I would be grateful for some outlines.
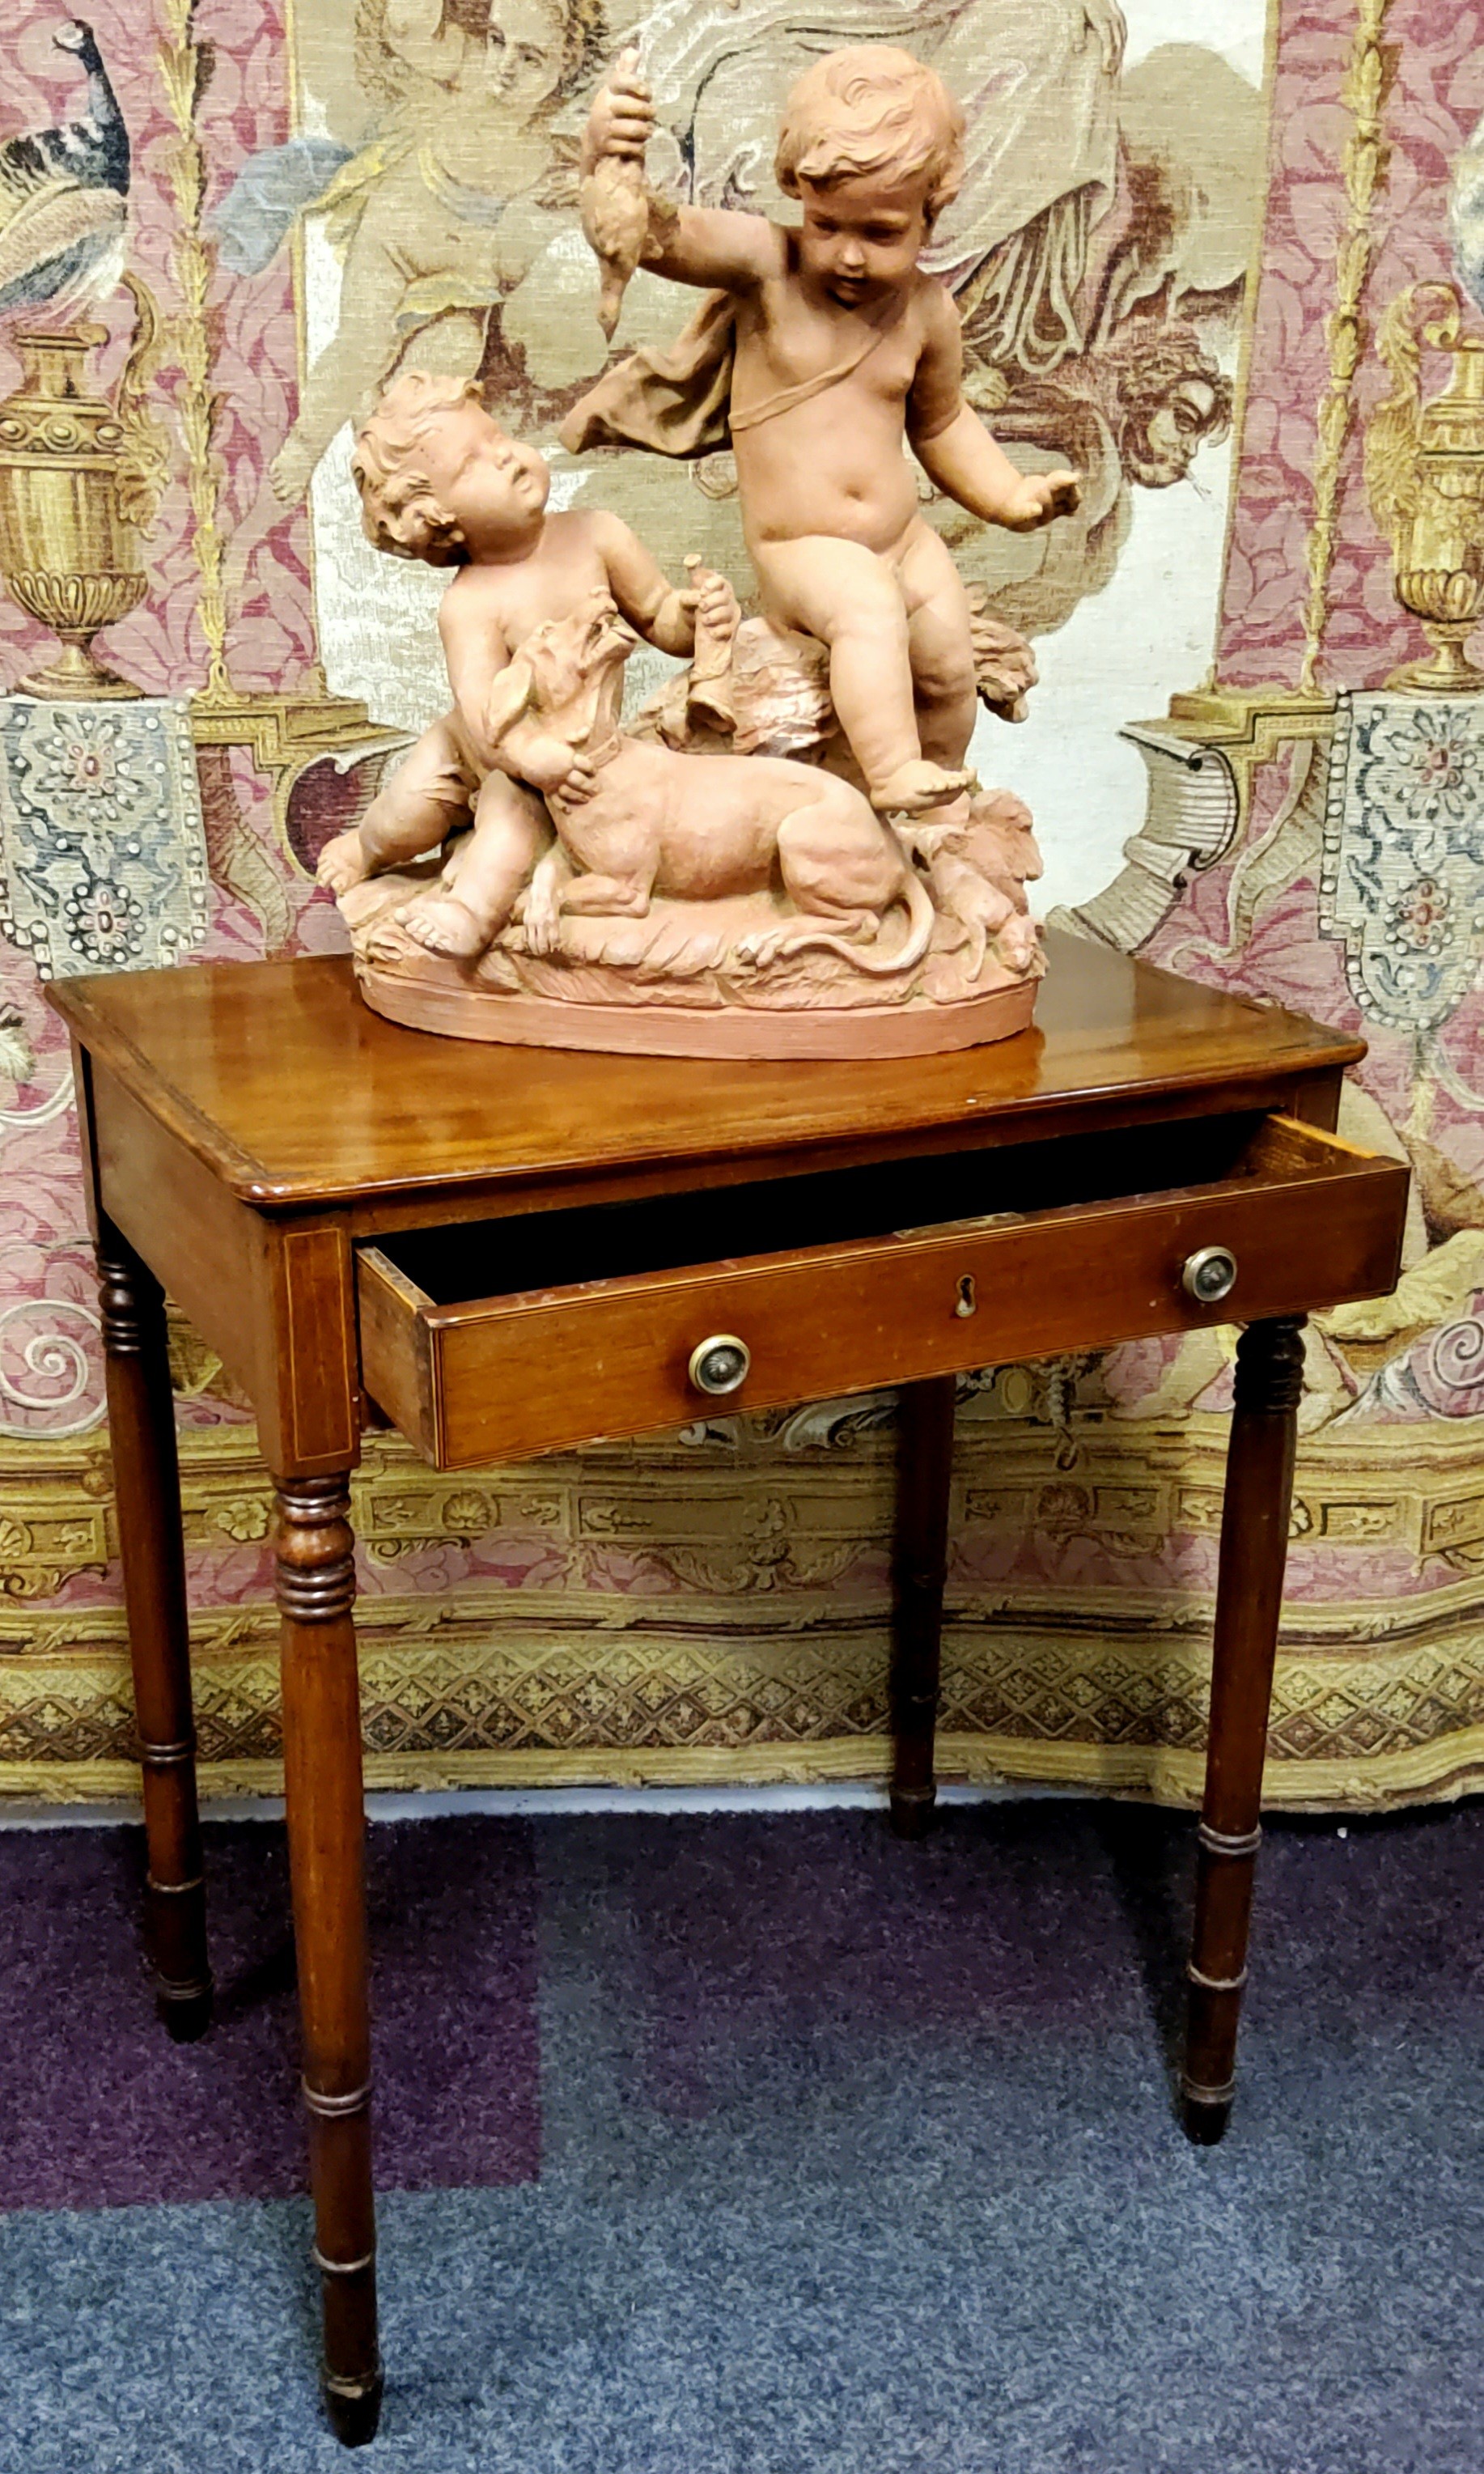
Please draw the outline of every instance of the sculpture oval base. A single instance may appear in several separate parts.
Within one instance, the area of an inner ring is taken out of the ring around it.
[[[791,1011],[669,1007],[651,1002],[639,1007],[572,1003],[471,985],[438,984],[357,959],[361,994],[374,1010],[401,1025],[447,1036],[502,1043],[635,1055],[743,1059],[843,1060],[943,1054],[1011,1037],[1031,1025],[1039,978],[1027,978],[949,1003],[842,1009],[811,1008]]]

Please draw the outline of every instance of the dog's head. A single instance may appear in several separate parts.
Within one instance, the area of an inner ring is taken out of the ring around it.
[[[601,717],[612,727],[623,665],[639,639],[605,588],[597,588],[583,597],[564,618],[547,621],[533,631],[512,663],[495,678],[486,712],[486,731],[495,745],[526,713],[533,713],[548,732],[575,748],[587,742]]]

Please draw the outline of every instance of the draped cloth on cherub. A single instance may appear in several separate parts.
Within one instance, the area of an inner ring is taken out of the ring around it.
[[[734,433],[757,426],[851,376],[897,323],[902,307],[900,296],[841,358],[809,378],[777,389],[743,410],[734,410],[730,401],[736,345],[736,306],[729,292],[708,292],[695,315],[670,347],[639,350],[605,373],[571,411],[558,432],[563,447],[574,453],[597,445],[627,445],[677,458],[695,458],[729,447]]]
[[[676,458],[694,458],[730,446],[729,407],[736,337],[736,303],[727,291],[706,293],[694,316],[671,346],[639,350],[605,372],[571,411],[558,431],[562,445],[573,454],[599,445],[628,445]]]

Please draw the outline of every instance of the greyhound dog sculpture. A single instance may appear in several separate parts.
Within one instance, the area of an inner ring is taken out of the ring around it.
[[[539,627],[495,681],[485,714],[486,738],[494,748],[529,714],[543,732],[584,757],[595,786],[578,798],[547,794],[558,840],[538,865],[524,900],[522,923],[526,951],[558,951],[561,914],[645,915],[654,896],[695,902],[781,888],[799,914],[738,946],[739,958],[761,966],[809,951],[834,952],[872,974],[910,972],[926,955],[937,916],[931,895],[892,831],[853,786],[819,768],[782,758],[685,754],[625,735],[618,721],[624,666],[638,639],[609,595],[597,589],[563,618]],[[885,915],[898,904],[908,910],[907,935],[892,951],[863,950],[857,940],[879,937]]]

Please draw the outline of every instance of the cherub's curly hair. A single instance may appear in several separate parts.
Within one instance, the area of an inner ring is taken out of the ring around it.
[[[841,48],[817,61],[797,79],[786,101],[775,158],[775,175],[784,193],[797,197],[800,179],[825,186],[843,178],[870,174],[898,184],[923,176],[927,182],[926,210],[931,221],[956,197],[963,177],[964,114],[935,71],[889,44],[865,44]]]
[[[403,372],[390,383],[356,436],[351,470],[361,502],[363,528],[374,546],[395,556],[444,567],[463,563],[466,552],[452,519],[438,501],[417,450],[439,414],[481,396],[476,380],[414,370]]]
[[[406,100],[408,68],[387,38],[385,29],[389,0],[357,0],[353,38],[356,81],[368,98],[390,113]],[[608,56],[609,40],[601,0],[547,0],[553,17],[560,22],[563,39],[561,79],[549,102],[551,109],[578,91],[595,76]],[[442,27],[453,26],[482,39],[499,7],[499,0],[443,0]]]

